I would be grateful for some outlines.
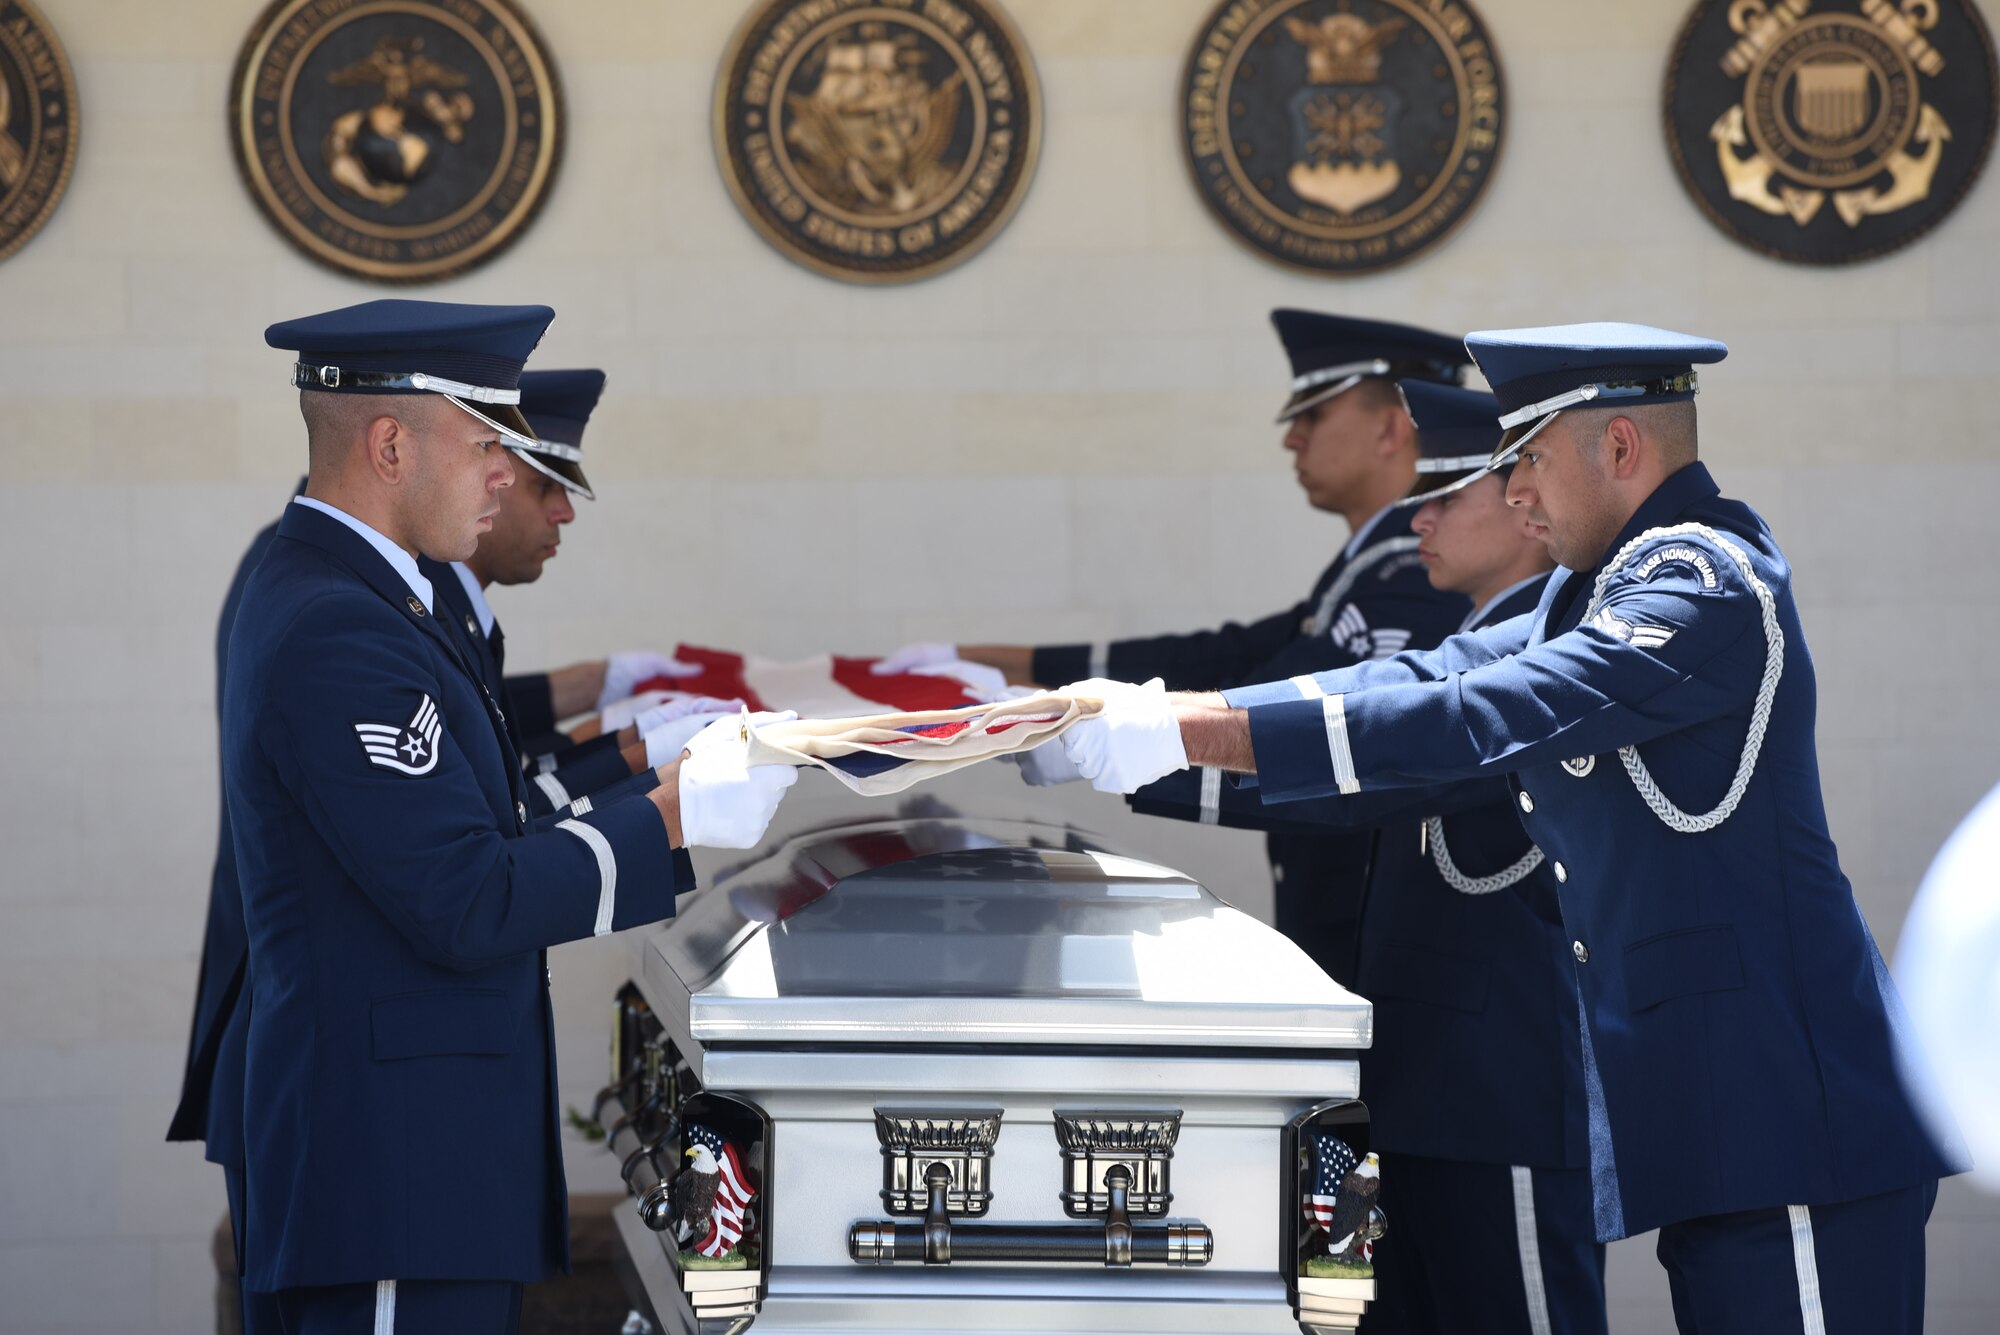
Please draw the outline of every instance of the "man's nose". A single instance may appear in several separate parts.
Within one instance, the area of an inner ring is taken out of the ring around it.
[[[1527,506],[1532,498],[1532,490],[1525,481],[1522,467],[1516,466],[1512,471],[1505,484],[1505,499],[1508,506],[1518,508]]]

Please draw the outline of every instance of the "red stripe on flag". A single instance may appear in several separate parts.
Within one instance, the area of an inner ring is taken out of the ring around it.
[[[980,703],[959,680],[951,677],[917,673],[876,675],[872,669],[878,658],[846,658],[835,656],[831,673],[835,682],[854,694],[883,704],[886,712],[911,712],[959,708]]]
[[[753,711],[763,712],[771,708],[751,688],[746,678],[744,658],[740,655],[682,644],[676,647],[673,655],[679,662],[700,666],[703,670],[698,676],[660,677],[639,683],[634,692],[657,690],[709,696],[719,699],[740,699]]]

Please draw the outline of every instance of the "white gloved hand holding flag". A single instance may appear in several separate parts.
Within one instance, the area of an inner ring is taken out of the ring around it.
[[[613,654],[607,658],[604,684],[597,703],[598,710],[603,711],[609,704],[630,698],[639,683],[663,677],[672,678],[700,675],[701,668],[652,651],[629,651]]]
[[[746,709],[735,716],[715,721],[690,740],[678,771],[679,812],[683,846],[750,849],[761,841],[787,789],[797,782],[798,770],[789,764],[748,764],[748,731],[765,723],[796,719],[793,713],[751,715]]]
[[[1127,795],[1189,765],[1180,729],[1161,678],[1139,685],[1094,678],[1063,687],[1060,694],[1071,697],[1096,697],[1104,702],[1103,713],[1072,726],[1061,738],[1066,755],[1080,775],[1100,791]]]

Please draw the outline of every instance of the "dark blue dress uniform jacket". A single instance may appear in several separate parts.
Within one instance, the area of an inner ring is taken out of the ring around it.
[[[1673,474],[1642,506],[1607,556],[1648,535],[1610,579],[1604,611],[1580,627],[1597,573],[1558,572],[1534,614],[1415,653],[1316,678],[1317,699],[1284,682],[1229,693],[1248,709],[1261,787],[1267,802],[1506,774],[1521,822],[1557,868],[1582,1012],[1594,1208],[1605,1241],[1684,1219],[1750,1209],[1854,1200],[1923,1182],[1954,1170],[1953,1155],[1933,1143],[1898,1080],[1895,990],[1838,863],[1825,819],[1813,733],[1817,691],[1783,556],[1760,517],[1724,498],[1698,463]],[[1705,834],[1671,830],[1642,800],[1617,751],[1635,745],[1663,791],[1689,813],[1707,813],[1726,792],[1743,750],[1767,654],[1759,597],[1721,543],[1698,532],[1652,530],[1699,523],[1737,545],[1771,595],[1785,650],[1766,741],[1739,809]]]
[[[1371,1144],[1377,1149],[1441,1159],[1548,1169],[1582,1168],[1588,1163],[1587,1126],[1576,998],[1554,876],[1546,862],[1513,887],[1478,896],[1465,895],[1444,881],[1422,830],[1429,815],[1441,818],[1452,862],[1468,877],[1479,878],[1510,868],[1532,847],[1517,819],[1512,794],[1501,779],[1477,779],[1431,788],[1407,788],[1265,805],[1258,789],[1193,770],[1142,790],[1131,801],[1139,812],[1251,828],[1285,822],[1342,827],[1377,826],[1361,922],[1357,990],[1373,1004],[1374,1038],[1361,1057],[1361,1091],[1371,1113]],[[1544,582],[1539,580],[1506,596],[1482,615],[1480,626],[1496,624],[1534,610]]]
[[[246,1081],[247,1283],[255,1291],[400,1278],[536,1281],[567,1267],[566,1202],[559,1145],[553,1033],[542,952],[550,945],[666,917],[693,875],[649,800],[604,805],[540,834],[528,829],[522,772],[496,708],[460,647],[371,546],[331,517],[293,505],[245,592],[232,641],[224,714],[224,769],[250,946]],[[384,735],[397,744],[392,763],[366,741]]]
[[[167,1132],[168,1141],[207,1141],[207,1158],[218,1163],[232,1163],[240,1152],[235,1108],[219,1107],[211,1098],[211,1089],[228,1022],[238,1000],[247,952],[231,827],[226,799],[220,804],[220,830],[211,883],[194,1012],[180,1100]],[[217,713],[219,718],[227,679],[227,647],[245,586],[278,532],[276,522],[257,533],[234,573],[218,622],[215,645]]]
[[[436,590],[439,615],[460,631],[487,690],[502,704],[508,733],[518,755],[528,758],[530,814],[545,816],[586,795],[608,800],[650,790],[658,784],[650,768],[634,777],[617,745],[616,733],[604,734],[578,746],[555,733],[550,683],[546,674],[504,676],[505,635],[496,619],[490,636],[481,630],[475,607],[456,571],[448,564],[420,557],[417,565]]]
[[[1455,631],[1472,607],[1464,597],[1434,590],[1416,552],[1417,541],[1410,531],[1413,507],[1394,507],[1374,521],[1352,552],[1344,550],[1319,578],[1307,600],[1250,624],[1228,623],[1218,629],[1113,642],[1107,648],[1103,675],[1128,682],[1161,677],[1169,690],[1208,691],[1341,667],[1411,648],[1430,648]],[[1372,840],[1366,831],[1345,832],[1301,824],[1300,828],[1272,828],[1267,841],[1276,887],[1276,925],[1337,980],[1353,984],[1355,927]],[[1032,678],[1052,688],[1091,676],[1092,645],[1039,647],[1033,655]]]

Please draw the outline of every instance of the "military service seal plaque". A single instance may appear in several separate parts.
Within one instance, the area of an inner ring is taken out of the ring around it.
[[[58,206],[70,178],[78,150],[77,97],[73,74],[62,46],[35,6],[23,0],[0,0],[0,261],[8,257],[36,233]]]
[[[1038,154],[1042,115],[1037,77],[1024,43],[995,0],[762,0],[742,22],[724,59],[715,94],[714,131],[722,173],[737,203],[762,235],[788,257],[827,276],[863,283],[893,283],[925,277],[961,263],[993,239],[1024,198]]]
[[[239,56],[231,100],[232,134],[240,167],[258,203],[282,233],[311,258],[349,274],[387,283],[432,281],[465,271],[492,258],[524,231],[552,185],[562,145],[563,115],[557,76],[537,34],[505,0],[272,0]]]
[[[1221,0],[1196,38],[1180,88],[1185,155],[1202,198],[1230,232],[1264,256],[1307,272],[1336,276],[1372,272],[1407,261],[1445,239],[1476,206],[1491,179],[1504,131],[1504,97],[1499,61],[1481,18],[1463,0]]]
[[[1669,64],[1665,94],[1666,135],[1680,178],[1709,220],[1737,241],[1773,257],[1806,264],[1841,264],[1877,257],[1909,244],[1943,221],[1975,182],[1993,145],[1996,111],[1995,53],[1990,34],[1971,0],[1698,0],[1683,27]]]

